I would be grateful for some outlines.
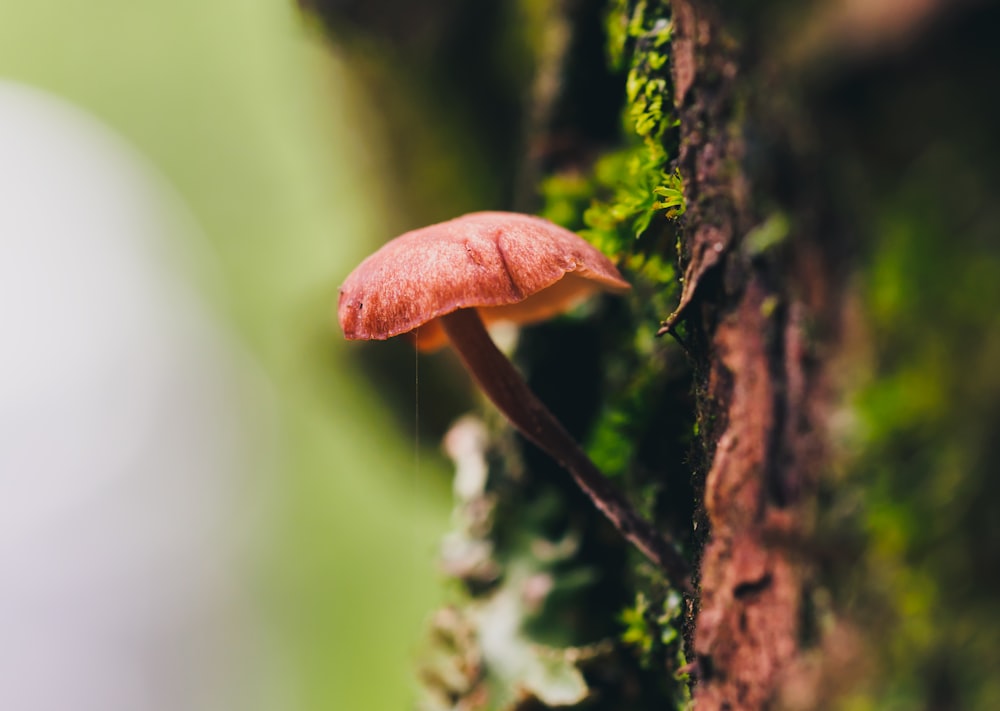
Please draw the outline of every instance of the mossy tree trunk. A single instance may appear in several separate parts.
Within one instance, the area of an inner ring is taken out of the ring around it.
[[[437,218],[426,199],[427,145],[454,149],[433,174],[444,184],[485,161],[492,169],[477,197],[463,178],[461,208],[511,208],[540,213],[583,233],[620,262],[636,287],[632,297],[523,334],[518,358],[536,390],[619,486],[685,548],[699,587],[685,600],[609,529],[548,459],[520,442],[465,427],[448,436],[459,472],[489,466],[489,482],[459,501],[450,570],[465,593],[433,621],[435,644],[423,666],[432,709],[625,708],[772,709],[1000,709],[1000,476],[1000,81],[999,12],[992,3],[967,1],[575,0],[553,4],[488,2],[492,22],[481,22],[463,3],[435,2],[422,9],[442,21],[408,21],[416,5],[381,0],[389,25],[345,2],[313,0],[337,33],[353,27],[382,39],[385,52],[364,54],[364,80],[401,121],[388,141],[404,170],[393,190]],[[501,56],[531,56],[505,77]],[[421,376],[436,388],[433,362]],[[461,148],[485,145],[478,157]]]
[[[683,244],[686,279],[679,318],[688,328],[698,372],[699,416],[707,460],[703,502],[710,531],[701,559],[699,600],[692,645],[697,662],[696,709],[827,708],[992,708],[1000,699],[991,667],[1000,659],[985,641],[998,631],[997,569],[975,562],[997,552],[996,481],[998,290],[1000,214],[996,206],[998,143],[997,77],[984,68],[998,65],[1000,50],[987,31],[1000,17],[987,3],[756,3],[674,0],[673,74],[681,134],[679,162],[688,202]]]

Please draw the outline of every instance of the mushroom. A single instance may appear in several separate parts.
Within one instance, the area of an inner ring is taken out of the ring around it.
[[[421,350],[433,350],[450,342],[481,389],[519,431],[558,462],[625,537],[665,571],[675,583],[687,588],[687,567],[683,558],[653,525],[641,517],[593,463],[545,405],[536,396],[506,356],[494,344],[483,325],[503,321],[525,324],[557,315],[596,290],[624,294],[630,287],[611,262],[600,252],[577,235],[542,218],[507,212],[479,212],[405,233],[369,256],[348,276],[340,290],[338,316],[346,339],[382,340],[409,333]]]

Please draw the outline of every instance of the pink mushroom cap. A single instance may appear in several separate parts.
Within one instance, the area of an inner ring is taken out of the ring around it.
[[[416,342],[421,350],[435,350],[448,342],[438,318],[459,309],[476,308],[485,324],[506,321],[523,324],[544,320],[563,312],[595,291],[624,293],[631,288],[608,258],[579,236],[542,218],[510,212],[476,212],[400,235],[367,258],[348,276],[340,290],[338,317],[346,339],[382,340],[419,330]]]

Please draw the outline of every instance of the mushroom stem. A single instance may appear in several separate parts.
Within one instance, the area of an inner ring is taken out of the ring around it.
[[[550,411],[533,392],[511,362],[494,344],[475,309],[469,308],[458,310],[441,317],[441,323],[451,343],[475,380],[495,405],[524,436],[550,455],[573,476],[574,480],[621,533],[664,571],[675,584],[689,591],[691,585],[685,560],[664,536],[651,523],[640,516],[623,496],[604,476]]]

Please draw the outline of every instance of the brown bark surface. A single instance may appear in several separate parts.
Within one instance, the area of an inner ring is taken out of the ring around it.
[[[824,298],[828,278],[807,237],[793,234],[772,250],[760,255],[743,238],[766,219],[750,203],[751,181],[744,172],[745,146],[738,110],[743,104],[739,48],[711,3],[679,0],[673,3],[675,21],[674,68],[677,107],[681,121],[680,167],[685,180],[688,201],[684,292],[675,319],[684,319],[702,369],[699,387],[703,439],[708,445],[703,507],[709,531],[700,568],[700,588],[693,643],[696,660],[695,706],[698,710],[766,708],[775,699],[800,650],[803,591],[808,585],[808,571],[797,552],[808,522],[816,467],[821,461],[820,413],[824,412],[823,376],[813,364],[805,324],[826,320]]]

